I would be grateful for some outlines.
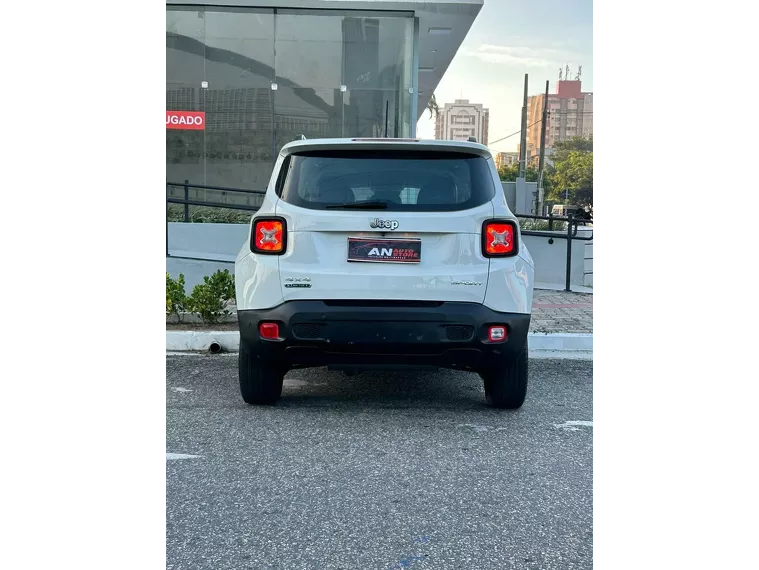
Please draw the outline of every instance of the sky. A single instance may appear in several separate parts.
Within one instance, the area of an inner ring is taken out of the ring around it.
[[[592,0],[533,0],[527,3],[514,0],[484,0],[484,5],[464,41],[435,91],[437,101],[440,107],[457,99],[468,99],[474,103],[481,103],[490,110],[489,140],[493,141],[519,131],[521,123],[521,113],[525,72],[529,75],[529,95],[544,93],[545,81],[549,80],[549,92],[554,93],[559,70],[569,64],[572,79],[577,72],[578,66],[582,66],[582,90],[593,91],[592,40]],[[417,137],[434,139],[434,119],[426,111],[417,126]],[[489,147],[495,151],[516,151],[520,138],[516,135]]]

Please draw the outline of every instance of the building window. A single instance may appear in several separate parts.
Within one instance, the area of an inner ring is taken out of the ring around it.
[[[272,10],[240,7],[168,6],[166,36],[167,110],[201,111],[206,113],[205,130],[167,129],[167,177],[169,181],[244,188],[266,188],[279,148],[301,133],[308,137],[375,136],[410,136],[412,124],[411,99],[413,48],[413,19],[407,15],[388,12],[355,12],[331,10]],[[206,198],[231,199],[208,191]],[[340,85],[349,87],[346,93],[341,92]],[[279,84],[276,92],[270,88],[273,83]]]

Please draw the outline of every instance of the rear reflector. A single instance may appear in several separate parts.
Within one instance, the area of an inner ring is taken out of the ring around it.
[[[278,324],[274,323],[261,323],[259,327],[260,337],[267,339],[275,339],[279,338],[279,333]]]
[[[280,255],[286,251],[286,242],[287,238],[286,223],[283,218],[261,218],[253,220],[253,229],[251,239],[251,250],[257,253]]]
[[[491,326],[488,330],[488,340],[491,342],[502,342],[507,340],[507,332],[505,326]]]
[[[516,224],[512,221],[506,221],[493,220],[483,223],[482,243],[483,255],[486,257],[503,257],[516,255],[519,252],[516,244],[517,234]]]

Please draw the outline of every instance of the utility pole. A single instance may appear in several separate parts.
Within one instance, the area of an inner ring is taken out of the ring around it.
[[[538,185],[538,192],[536,208],[536,215],[541,215],[537,210],[541,203],[540,196],[543,189],[544,164],[545,156],[545,145],[547,118],[548,100],[549,82],[547,79],[546,84],[542,113],[541,132],[539,162]]]
[[[518,175],[521,179],[525,177],[526,140],[527,138],[527,116],[528,94],[528,74],[525,74],[524,85],[521,131],[519,161],[519,173]]]

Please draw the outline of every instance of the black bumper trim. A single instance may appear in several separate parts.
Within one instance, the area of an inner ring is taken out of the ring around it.
[[[498,364],[519,354],[525,346],[530,322],[530,314],[496,312],[479,303],[445,302],[436,307],[388,303],[380,307],[368,300],[365,307],[358,302],[342,305],[315,300],[287,301],[270,309],[238,311],[241,342],[245,349],[261,360],[292,368],[336,365],[347,366],[408,366],[452,368],[475,370]],[[490,343],[487,339],[489,325],[507,325],[508,341],[501,343]],[[281,337],[276,340],[261,339],[258,331],[261,322],[277,322]],[[462,336],[464,330],[472,333]]]

